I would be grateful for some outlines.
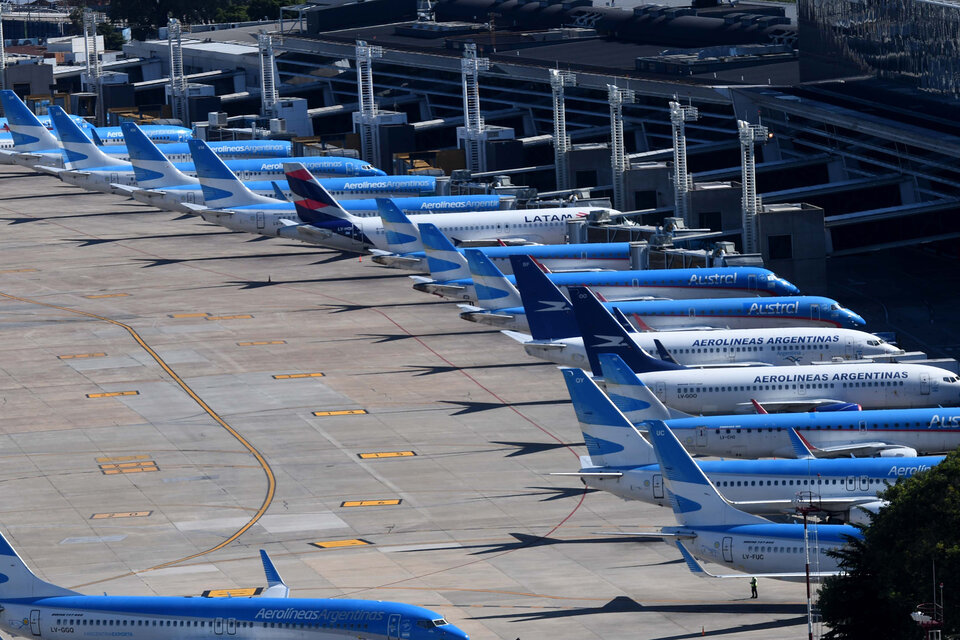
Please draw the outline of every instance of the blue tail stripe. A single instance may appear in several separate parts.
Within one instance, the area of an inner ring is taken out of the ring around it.
[[[571,400],[579,421],[588,424],[622,428],[632,431],[632,424],[616,408],[584,371],[570,368],[562,370]]]

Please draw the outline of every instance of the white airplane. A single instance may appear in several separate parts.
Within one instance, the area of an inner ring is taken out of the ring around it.
[[[667,488],[672,495],[670,502],[679,526],[663,527],[657,532],[636,532],[623,534],[644,537],[654,537],[673,541],[692,572],[699,576],[727,578],[756,576],[796,581],[804,580],[807,575],[805,568],[809,565],[811,578],[839,574],[838,560],[829,553],[840,549],[851,539],[862,539],[862,532],[855,526],[813,523],[809,528],[809,545],[805,543],[804,526],[800,524],[776,523],[738,509],[722,496],[711,481],[696,464],[663,421],[651,421],[647,426]],[[746,573],[717,575],[707,572],[698,560],[719,564],[723,567]]]
[[[789,413],[767,413],[757,404],[758,414],[684,417],[668,420],[668,425],[691,452],[700,455],[743,457],[794,457],[798,451],[788,433],[793,429],[816,457],[877,456],[884,458],[915,457],[920,453],[927,454],[948,452],[960,447],[960,406],[931,408]],[[652,419],[660,419],[672,414],[617,354],[600,354],[599,358],[605,387],[612,400],[634,425]]]
[[[869,513],[876,513],[885,503],[876,494],[889,484],[940,463],[945,456],[931,456],[893,460],[881,458],[853,458],[817,459],[795,430],[788,427],[786,431],[799,459],[754,460],[696,460],[697,464],[723,496],[737,508],[752,514],[782,516],[795,514],[799,494],[809,494],[807,502],[818,506],[818,516],[856,524],[869,524]],[[589,454],[581,457],[581,469],[577,472],[553,473],[549,475],[578,477],[588,486],[609,492],[626,500],[638,500],[661,506],[668,504],[670,497],[664,486],[663,475],[652,446],[629,420],[581,369],[566,368],[563,374]],[[666,410],[661,407],[660,416],[666,418]]]
[[[602,376],[598,354],[618,354],[666,406],[687,415],[702,415],[752,412],[755,408],[751,398],[766,408],[778,411],[831,410],[857,408],[875,409],[924,407],[956,404],[960,398],[960,378],[943,369],[932,366],[902,363],[861,363],[813,364],[802,367],[786,366],[696,369],[654,358],[636,346],[624,328],[585,287],[573,287],[571,291],[575,313],[593,373]]]
[[[457,244],[480,243],[494,244],[499,241],[516,244],[532,243],[551,244],[563,242],[566,234],[566,220],[606,216],[611,210],[593,207],[569,208],[510,210],[482,212],[451,212],[440,216],[431,214],[410,216],[408,222],[411,226],[424,222],[431,222]],[[284,166],[289,187],[295,195],[294,202],[298,216],[306,225],[303,231],[317,238],[316,243],[343,251],[367,252],[371,249],[387,250],[388,244],[387,232],[381,218],[362,218],[351,214],[340,205],[302,164],[285,162]],[[401,248],[401,252],[423,250],[415,228],[391,245]],[[383,210],[396,208],[390,201],[377,199]]]
[[[904,354],[903,350],[870,333],[845,328],[768,328],[638,332],[623,318],[618,318],[626,329],[630,340],[644,351],[672,356],[675,361],[686,366],[712,367],[803,364],[841,359],[847,360],[878,356],[894,356]],[[558,288],[527,256],[510,256],[530,334],[506,330],[502,333],[522,344],[529,355],[565,366],[588,367],[588,358],[572,310],[560,309],[542,301],[562,296]],[[619,309],[614,308],[613,313],[617,316]]]
[[[41,580],[26,565],[4,537],[0,535],[0,628],[12,635],[49,640],[73,640],[80,637],[122,637],[132,640],[168,640],[172,638],[229,638],[239,640],[344,640],[351,637],[377,640],[469,640],[466,633],[445,621],[441,615],[424,608],[395,602],[330,598],[288,598],[289,591],[265,551],[260,552],[268,586],[259,597],[209,598],[194,597],[85,595]]]

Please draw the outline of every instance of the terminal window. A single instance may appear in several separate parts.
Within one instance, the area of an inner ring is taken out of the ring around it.
[[[792,236],[788,234],[784,235],[772,235],[767,237],[768,245],[768,255],[771,260],[780,259],[790,259],[793,257],[792,252]]]
[[[598,185],[597,170],[579,170],[575,172],[576,188],[592,187]]]

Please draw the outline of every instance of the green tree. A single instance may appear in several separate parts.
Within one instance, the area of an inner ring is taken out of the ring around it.
[[[920,638],[924,635],[909,615],[921,603],[932,602],[934,590],[933,566],[936,565],[936,581],[943,584],[943,594],[947,603],[944,636],[960,633],[960,558],[960,451],[955,451],[932,469],[914,474],[911,478],[899,481],[880,495],[890,504],[872,517],[870,526],[864,528],[862,540],[852,542],[836,553],[846,574],[827,579],[820,593],[820,610],[830,630],[824,637],[830,640],[854,640],[862,638]]]
[[[103,36],[104,40],[104,49],[109,50],[121,50],[124,43],[123,37],[119,29],[110,23],[101,23],[97,25],[97,33]]]
[[[284,3],[279,0],[250,0],[246,10],[250,20],[260,20],[265,17],[270,20],[276,20],[279,15],[280,8]]]

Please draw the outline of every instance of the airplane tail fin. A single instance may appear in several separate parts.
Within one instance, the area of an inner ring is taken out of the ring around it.
[[[662,420],[674,417],[671,412],[637,376],[617,354],[600,354],[598,358],[605,384],[606,392],[610,399],[617,407],[634,424],[650,420]]]
[[[0,533],[0,575],[4,579],[0,583],[0,600],[19,599],[28,599],[59,596],[79,595],[77,592],[45,582],[35,575],[26,565],[4,536]]]
[[[51,119],[63,146],[64,166],[69,169],[83,169],[95,167],[120,166],[126,166],[130,164],[118,158],[109,156],[101,150],[59,106],[51,105],[48,110]]]
[[[6,116],[14,147],[13,152],[21,152],[56,149],[60,147],[59,141],[39,120],[12,90],[2,90],[0,94],[0,99]]]
[[[715,526],[770,523],[769,521],[757,516],[740,511],[723,498],[700,468],[686,451],[676,437],[662,420],[648,422],[648,431],[670,493],[670,501],[678,522],[684,526]]]
[[[599,466],[632,466],[656,463],[656,459],[652,446],[638,433],[631,423],[604,394],[596,384],[582,369],[566,368],[562,370],[592,464]]]
[[[376,204],[383,226],[388,250],[394,253],[403,254],[420,251],[422,247],[420,234],[417,228],[400,208],[391,200],[387,198],[376,198]]]
[[[138,186],[145,189],[196,184],[197,180],[182,173],[159,149],[156,145],[142,130],[135,122],[125,122],[121,124],[121,129]]]
[[[479,306],[489,310],[496,310],[522,306],[522,301],[520,295],[516,288],[489,259],[484,253],[475,249],[465,249],[464,254],[468,263],[471,275],[473,280]]]
[[[213,208],[225,208],[261,204],[276,204],[276,199],[258,195],[249,190],[236,176],[216,153],[203,140],[193,139],[188,142],[195,168],[202,190],[205,206]]]
[[[466,258],[460,253],[449,239],[433,223],[422,223],[418,225],[431,279],[438,281],[445,281],[471,278]]]
[[[284,162],[283,166],[288,184],[294,196],[293,200],[298,215],[305,223],[322,225],[339,221],[347,221],[356,224],[358,218],[344,209],[303,165],[297,162],[289,163]]]
[[[570,287],[569,289],[576,319],[583,338],[590,365],[595,375],[600,375],[599,363],[597,356],[601,353],[617,353],[636,373],[644,373],[667,370],[682,369],[682,366],[653,358],[635,343],[625,329],[597,298],[594,294],[585,287]]]
[[[510,259],[513,271],[520,294],[531,335],[534,340],[547,340],[574,337],[579,335],[580,331],[569,302],[530,256],[511,255]]]

